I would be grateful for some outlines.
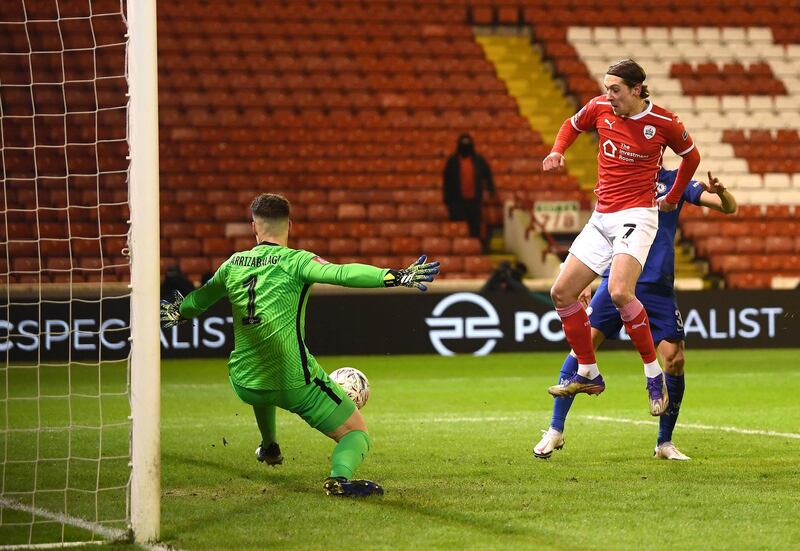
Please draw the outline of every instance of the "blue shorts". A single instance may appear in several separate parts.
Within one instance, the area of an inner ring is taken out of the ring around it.
[[[653,339],[656,344],[664,340],[676,341],[685,340],[682,317],[678,308],[674,289],[652,284],[637,284],[635,292],[637,297],[644,306],[648,316]],[[601,284],[590,303],[590,317],[591,326],[599,330],[609,339],[620,339],[619,333],[623,323],[616,308],[613,304],[608,289],[608,278],[603,278]]]

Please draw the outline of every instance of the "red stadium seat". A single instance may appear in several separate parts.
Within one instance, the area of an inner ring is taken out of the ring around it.
[[[737,241],[723,236],[708,236],[710,237],[699,238],[695,240],[695,246],[697,255],[701,257],[706,258],[713,254],[728,254],[736,252]]]
[[[206,237],[202,239],[201,244],[202,254],[209,256],[228,256],[234,252],[231,240],[221,237]]]
[[[336,210],[336,216],[340,220],[362,220],[366,219],[367,211],[363,204],[346,203],[344,204],[340,204]],[[334,210],[328,207],[327,211],[332,211]]]
[[[177,237],[170,240],[171,244],[170,249],[171,253],[177,257],[182,257],[199,256],[202,251],[200,240],[193,238],[187,238]]]
[[[378,221],[383,220],[392,220],[397,218],[397,213],[398,211],[396,206],[392,204],[371,204],[367,206],[367,219]]]
[[[419,253],[419,240],[411,237],[395,237],[391,239],[391,251],[393,255],[411,255]]]
[[[725,278],[727,286],[733,289],[749,289],[770,288],[773,275],[770,273],[753,273],[741,272],[739,273],[735,273],[727,274]]]
[[[193,281],[199,281],[202,275],[208,272],[212,269],[209,259],[205,257],[186,257],[184,258],[179,258],[178,264],[182,272]]]
[[[328,253],[333,256],[341,256],[356,255],[360,253],[360,245],[359,240],[352,238],[334,238],[329,240],[328,249]]]
[[[314,253],[323,256],[328,254],[328,240],[319,238],[306,238],[304,239],[298,239],[294,241],[294,247],[300,249],[306,250]]]
[[[477,276],[487,276],[492,272],[493,267],[491,258],[487,256],[466,256],[464,259],[464,269],[467,273],[474,274]]]
[[[468,237],[458,237],[453,239],[453,244],[452,253],[460,255],[477,255],[481,254],[481,244],[479,239]]]
[[[794,244],[795,240],[793,237],[785,236],[767,236],[765,239],[765,247],[764,251],[769,254],[790,254],[794,252]]]
[[[453,242],[451,238],[447,237],[426,237],[422,239],[422,251],[430,257],[434,258],[438,255],[446,255],[453,252]]]
[[[765,249],[765,243],[763,238],[759,236],[744,236],[735,240],[736,244],[736,252],[745,254],[762,253]]]
[[[727,255],[713,255],[710,259],[710,266],[713,272],[726,273],[737,271],[748,271],[752,269],[752,260],[750,257],[743,255],[729,254]]]

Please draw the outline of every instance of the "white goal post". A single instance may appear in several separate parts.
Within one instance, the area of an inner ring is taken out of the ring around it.
[[[128,53],[128,75],[130,99],[128,117],[131,158],[129,182],[131,213],[131,355],[132,463],[131,498],[131,524],[136,541],[156,541],[159,537],[160,515],[160,348],[159,309],[160,273],[159,228],[159,177],[156,0],[129,0],[128,9],[129,44]]]

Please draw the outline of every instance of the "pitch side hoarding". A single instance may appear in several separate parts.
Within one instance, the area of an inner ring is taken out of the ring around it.
[[[380,293],[312,296],[308,304],[306,320],[306,344],[317,355],[388,354],[469,354],[484,355],[503,352],[564,351],[567,347],[561,324],[546,294],[480,294],[465,292],[446,294],[411,294],[386,292]],[[94,361],[127,357],[129,348],[128,299],[110,298],[99,302],[43,303],[3,306],[0,318],[0,352],[10,363],[66,359]],[[800,346],[800,293],[793,291],[700,291],[678,293],[688,348],[759,348]],[[232,348],[232,319],[229,305],[222,301],[193,323],[161,332],[162,356],[166,358],[226,357]],[[629,343],[620,342],[617,346],[630,347]],[[616,346],[610,341],[604,348]]]

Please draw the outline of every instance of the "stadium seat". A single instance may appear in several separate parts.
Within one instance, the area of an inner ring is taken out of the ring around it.
[[[360,249],[360,245],[359,240],[352,238],[334,238],[329,240],[328,247],[328,253],[332,256],[340,256],[355,255],[363,253]]]
[[[759,236],[742,236],[736,240],[736,252],[745,254],[760,253],[764,252],[765,246],[764,239]]]
[[[184,256],[191,257],[200,255],[202,251],[201,241],[199,239],[191,238],[175,237],[170,240],[170,250],[171,254],[179,258]]]
[[[795,238],[790,236],[772,235],[765,237],[764,252],[768,254],[791,254],[795,252]]]
[[[452,250],[453,254],[468,256],[469,255],[477,255],[481,254],[481,243],[477,238],[465,237],[457,237],[453,239]]]
[[[229,239],[221,237],[204,237],[201,241],[201,249],[203,254],[209,256],[227,256],[233,253],[232,244]]]
[[[421,250],[425,252],[430,258],[435,258],[439,255],[446,255],[453,252],[453,240],[448,237],[426,237],[422,239]]]
[[[476,277],[487,277],[491,272],[493,267],[491,258],[486,256],[477,256],[473,255],[464,257],[464,271],[467,273],[472,274]]]
[[[413,255],[418,253],[420,245],[418,239],[407,237],[393,237],[391,240],[391,253],[394,255]]]
[[[377,256],[385,254],[391,251],[389,244],[385,238],[377,237],[362,237],[357,249],[361,254],[369,256]]]

